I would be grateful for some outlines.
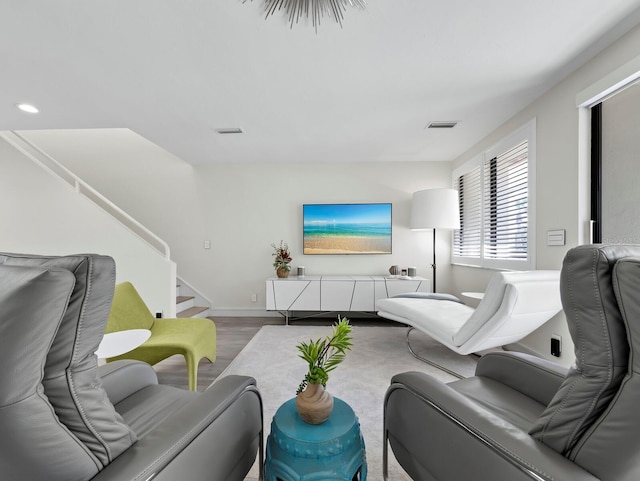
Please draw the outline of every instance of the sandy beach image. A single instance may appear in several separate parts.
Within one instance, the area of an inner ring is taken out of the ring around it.
[[[382,254],[391,252],[391,236],[312,236],[304,238],[304,254]]]
[[[303,254],[391,254],[391,204],[304,204],[303,209]]]

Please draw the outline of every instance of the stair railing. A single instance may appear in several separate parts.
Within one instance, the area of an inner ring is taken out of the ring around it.
[[[65,167],[52,157],[15,131],[0,131],[0,136],[15,148],[57,178],[71,186],[77,193],[86,197],[116,219],[123,225],[138,236],[162,255],[165,259],[170,260],[170,250],[167,243],[113,203]]]

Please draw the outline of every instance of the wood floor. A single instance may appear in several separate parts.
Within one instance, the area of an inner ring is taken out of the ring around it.
[[[200,362],[198,372],[198,390],[203,391],[216,379],[263,326],[268,325],[284,325],[284,319],[273,317],[212,317],[216,325],[217,337],[217,358],[214,364],[204,360]],[[175,355],[159,363],[154,366],[160,383],[187,389],[188,384],[186,364],[182,356]],[[403,326],[400,324],[384,320],[377,317],[367,317],[363,318],[350,318],[353,325],[366,325]],[[290,321],[290,325],[330,325],[336,322],[334,318],[321,317]]]
[[[198,372],[198,390],[203,391],[216,379],[261,328],[265,325],[284,325],[284,320],[277,318],[251,318],[243,317],[221,318],[215,317],[217,341],[217,356],[216,361],[212,363],[204,359],[200,361]],[[183,356],[177,355],[169,358],[154,366],[160,383],[188,389],[188,382],[186,364]]]

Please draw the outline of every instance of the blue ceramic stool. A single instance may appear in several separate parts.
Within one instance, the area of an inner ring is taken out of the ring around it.
[[[353,411],[344,401],[334,397],[334,408],[328,420],[319,425],[311,425],[304,422],[298,415],[294,398],[288,401],[279,408],[272,421],[270,434],[267,441],[264,475],[266,481],[366,481],[367,471],[364,442],[358,420]]]

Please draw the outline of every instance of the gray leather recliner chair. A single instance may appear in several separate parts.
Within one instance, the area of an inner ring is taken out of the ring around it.
[[[476,480],[635,481],[640,480],[640,378],[640,246],[595,245],[572,248],[564,258],[560,287],[563,306],[575,348],[576,364],[567,370],[552,363],[526,354],[502,352],[485,355],[479,360],[475,377],[444,384],[423,373],[409,372],[394,376],[385,398],[384,432],[385,440],[383,459],[385,480],[389,444],[399,463],[414,480],[431,481],[472,479]]]
[[[123,480],[158,481],[243,480],[258,455],[262,465],[262,402],[253,378],[241,376],[228,376],[217,381],[204,392],[192,392],[158,384],[154,370],[147,364],[137,361],[120,361],[98,367],[95,353],[104,332],[114,291],[115,265],[110,257],[91,255],[52,257],[0,254],[0,462],[0,480],[54,481]]]

